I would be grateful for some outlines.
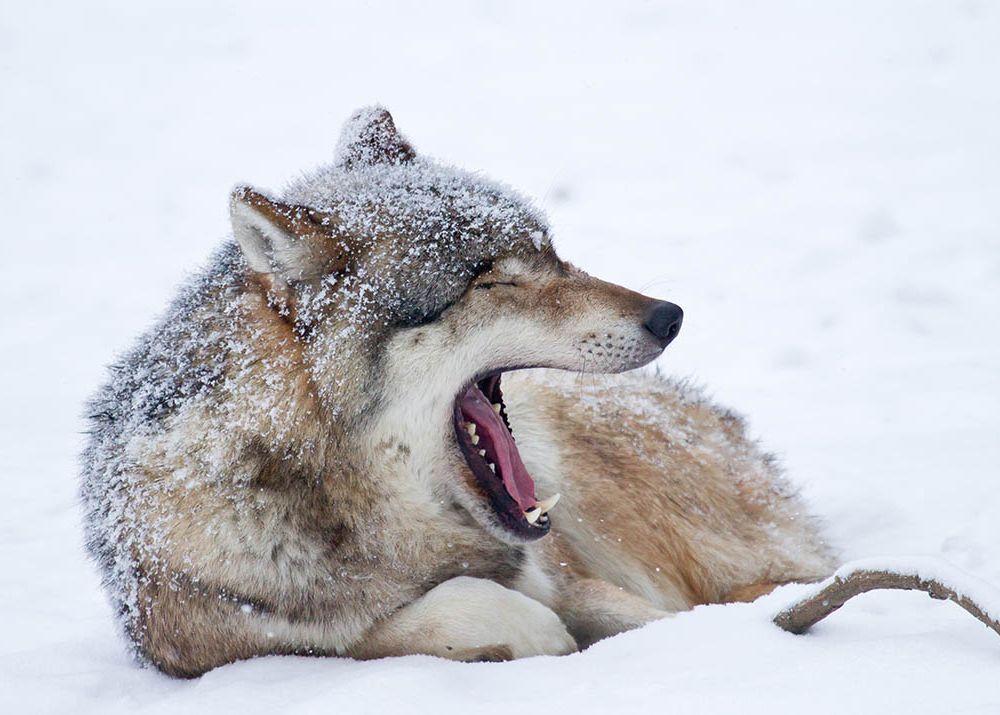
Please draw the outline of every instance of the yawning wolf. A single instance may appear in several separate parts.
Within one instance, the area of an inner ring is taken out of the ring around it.
[[[753,598],[781,583],[825,577],[833,566],[816,528],[768,455],[747,438],[740,418],[677,382],[633,371],[658,357],[681,329],[682,309],[594,278],[558,258],[542,213],[506,187],[418,156],[383,108],[358,111],[346,124],[333,164],[295,181],[279,196],[241,186],[231,196],[233,237],[180,293],[162,319],[111,369],[111,378],[91,402],[89,442],[82,459],[87,541],[126,634],[140,658],[173,675],[190,677],[230,661],[269,654],[341,655],[364,658],[421,653],[466,661],[565,653],[696,604]]]

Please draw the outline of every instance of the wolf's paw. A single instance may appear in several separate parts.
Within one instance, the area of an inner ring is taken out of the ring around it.
[[[434,643],[434,654],[458,660],[501,660],[538,655],[561,655],[576,651],[576,643],[556,614],[538,601],[488,580],[468,577],[457,577],[441,584],[404,609],[412,611],[408,615],[424,623]]]
[[[469,649],[457,651],[450,651],[448,655],[450,659],[465,662],[503,662],[515,659],[509,646],[503,645],[496,645],[486,647]]]

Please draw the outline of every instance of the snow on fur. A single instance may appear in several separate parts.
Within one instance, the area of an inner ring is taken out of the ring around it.
[[[236,455],[195,434],[166,440],[164,422],[191,410],[205,410],[226,434],[258,434],[265,444],[280,444],[297,419],[292,387],[282,382],[288,357],[260,354],[244,293],[236,288],[247,278],[247,262],[235,243],[224,242],[204,269],[184,286],[161,319],[111,367],[109,382],[91,399],[89,441],[82,456],[82,490],[88,548],[100,565],[105,588],[132,641],[141,622],[140,581],[133,564],[136,552],[153,565],[170,537],[158,516],[158,492],[189,488],[193,483],[218,484],[219,492],[228,494]],[[470,278],[503,252],[541,250],[540,236],[549,233],[544,216],[525,199],[497,182],[413,155],[409,145],[378,121],[386,112],[373,107],[357,113],[345,126],[335,162],[295,181],[285,192],[284,200],[336,216],[339,234],[350,238],[360,258],[348,272],[330,274],[318,284],[295,284],[299,336],[317,358],[311,364],[327,411],[336,417],[342,409],[341,393],[348,389],[359,390],[365,374],[345,371],[354,351],[376,332],[431,319],[461,295]],[[158,463],[180,456],[191,466],[154,485],[136,477],[136,465],[148,459]],[[374,239],[387,234],[408,238],[399,253],[378,254]],[[336,330],[310,330],[332,308],[338,313]],[[314,444],[301,444],[289,459],[300,459]],[[241,390],[255,395],[252,404],[240,399]],[[137,456],[138,445],[159,453]]]

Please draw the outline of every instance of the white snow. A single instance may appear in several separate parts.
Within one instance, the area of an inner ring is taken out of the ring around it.
[[[338,127],[357,107],[382,102],[418,150],[514,186],[546,210],[560,254],[593,273],[683,305],[685,329],[658,364],[663,370],[708,386],[714,397],[748,415],[766,447],[777,451],[847,560],[897,553],[936,556],[989,583],[1000,584],[1000,438],[1000,42],[1000,7],[986,1],[797,3],[783,0],[755,3],[415,3],[391,7],[256,1],[235,3],[8,3],[0,17],[0,189],[4,210],[0,295],[6,310],[0,340],[0,472],[4,503],[0,525],[0,712],[495,712],[542,707],[568,712],[998,712],[1000,639],[960,609],[911,592],[863,594],[802,637],[778,631],[769,616],[811,587],[788,586],[754,604],[702,607],[564,658],[469,666],[419,657],[375,662],[273,658],[227,666],[192,682],[175,682],[130,662],[83,549],[76,494],[82,403],[104,377],[104,366],[162,311],[177,285],[228,233],[228,193],[238,181],[273,189],[333,156]]]

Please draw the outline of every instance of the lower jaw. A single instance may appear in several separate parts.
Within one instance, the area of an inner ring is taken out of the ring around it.
[[[485,464],[472,462],[463,452],[462,457],[471,474],[471,478],[466,482],[485,509],[478,510],[490,524],[491,529],[505,540],[520,543],[526,543],[536,541],[550,532],[551,522],[547,519],[542,523],[529,524],[520,507],[506,491],[501,479],[492,473]],[[468,433],[461,427],[464,420],[457,402],[455,403],[454,428],[456,439],[461,444],[466,444],[468,449],[473,449]]]

